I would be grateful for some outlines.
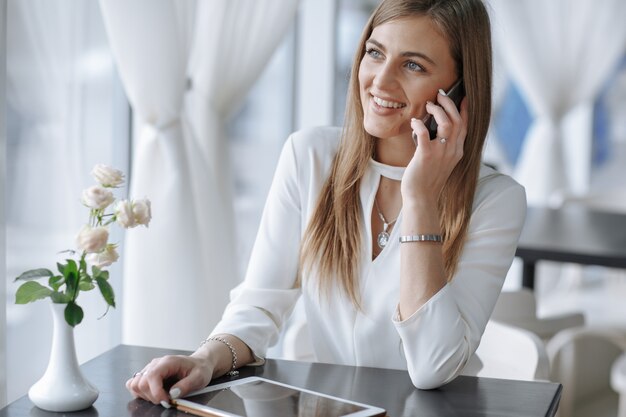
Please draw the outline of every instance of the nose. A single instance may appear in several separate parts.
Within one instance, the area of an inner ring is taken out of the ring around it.
[[[389,89],[393,87],[397,84],[397,76],[395,70],[389,62],[386,62],[385,64],[378,67],[374,77],[373,83],[375,87],[382,90]]]

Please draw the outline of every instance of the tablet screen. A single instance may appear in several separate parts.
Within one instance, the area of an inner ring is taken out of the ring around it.
[[[254,380],[245,383],[203,393],[186,398],[186,400],[239,416],[252,417],[280,416],[287,417],[326,416],[331,417],[348,415],[369,409],[367,407],[314,393],[295,389],[265,380]]]

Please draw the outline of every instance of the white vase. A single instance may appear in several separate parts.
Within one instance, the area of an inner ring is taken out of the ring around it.
[[[52,346],[48,366],[42,378],[31,387],[28,393],[30,400],[38,407],[45,410],[57,412],[71,412],[85,409],[91,406],[98,397],[99,391],[86,380],[79,367],[76,354],[73,328],[66,323],[64,316],[64,310],[67,304],[59,304],[51,303],[53,319],[53,335]]]

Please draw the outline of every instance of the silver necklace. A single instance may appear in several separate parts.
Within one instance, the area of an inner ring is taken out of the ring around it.
[[[383,230],[378,234],[377,239],[377,243],[380,249],[384,248],[388,242],[390,236],[388,232],[388,228],[394,224],[398,218],[397,216],[392,222],[387,222],[385,218],[381,212],[378,206],[376,198],[374,202],[379,217],[383,223]]]

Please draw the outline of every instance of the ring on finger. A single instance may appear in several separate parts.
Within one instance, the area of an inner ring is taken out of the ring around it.
[[[143,371],[138,371],[140,372],[136,372],[134,373],[132,378],[136,378],[135,377],[144,375],[145,372]]]
[[[442,137],[439,139],[440,143],[445,144],[447,141],[448,140],[444,137]]]

